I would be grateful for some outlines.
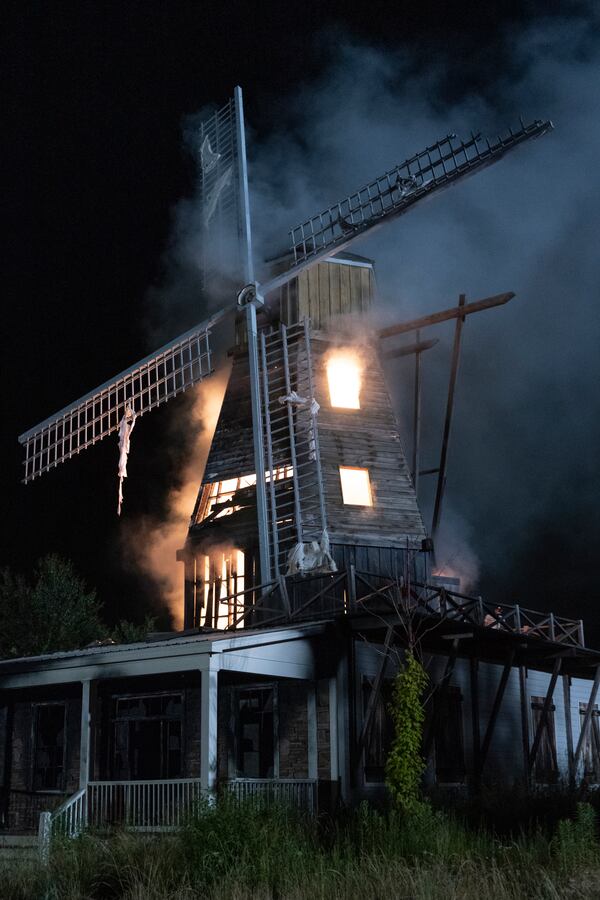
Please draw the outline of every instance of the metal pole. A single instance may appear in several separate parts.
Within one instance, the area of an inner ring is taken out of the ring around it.
[[[418,494],[420,448],[421,414],[421,354],[418,350],[415,354],[414,397],[413,439],[412,475],[415,493]],[[416,331],[416,341],[418,346],[420,339],[420,331]]]
[[[440,462],[432,525],[432,535],[434,542],[439,526],[443,497],[445,486],[447,457],[453,410],[456,383],[459,364],[462,327],[465,318],[459,316],[456,321],[451,370],[448,393]],[[465,303],[465,295],[461,294],[459,298],[459,307],[463,307]]]
[[[251,224],[249,201],[245,132],[242,90],[237,85],[234,90],[235,110],[235,119],[238,154],[237,160],[241,207],[240,212],[240,222],[243,245],[244,279],[247,284],[254,280],[254,275],[252,249]]]
[[[259,385],[258,348],[256,309],[253,300],[246,304],[246,316],[251,398],[255,469],[256,475],[257,521],[258,527],[260,566],[260,583],[265,583],[271,580],[271,567],[268,536],[266,487],[265,482],[265,469],[261,403]]]

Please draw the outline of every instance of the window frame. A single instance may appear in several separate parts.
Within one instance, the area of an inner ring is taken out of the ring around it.
[[[185,712],[186,694],[185,689],[180,690],[150,691],[139,691],[131,693],[119,693],[111,695],[110,724],[108,737],[109,741],[109,757],[108,761],[111,777],[114,777],[115,767],[117,729],[118,723],[142,722],[157,721],[161,723],[160,762],[163,769],[163,728],[165,722],[180,722],[180,774],[177,776],[169,774],[157,776],[159,779],[180,778],[186,777],[186,755],[185,751],[186,741],[186,719]],[[155,715],[145,716],[117,716],[118,701],[133,700],[156,699],[161,697],[180,697],[181,711],[180,716]],[[126,779],[131,781],[142,780],[136,775],[132,775],[129,757],[129,742],[127,749],[128,755],[127,765],[130,777]]]
[[[557,752],[555,720],[555,705],[551,703],[549,708],[545,726],[540,738],[537,754],[533,769],[534,778],[537,783],[550,785],[555,784],[559,781],[560,775]],[[539,722],[538,711],[540,715],[545,702],[546,696],[530,695],[530,712],[532,728],[532,735],[536,734]],[[541,761],[546,740],[553,768],[542,768]]]
[[[338,471],[342,503],[343,506],[353,507],[359,509],[372,509],[375,505],[375,500],[372,482],[371,481],[370,471],[369,467],[338,464]],[[347,502],[344,498],[344,491],[342,474],[342,470],[349,471],[357,471],[366,473],[367,477],[367,484],[370,501],[368,504],[360,503],[353,503]]]
[[[271,780],[279,778],[280,763],[279,756],[279,697],[278,682],[254,682],[246,684],[232,686],[230,694],[230,713],[233,724],[233,729],[230,733],[230,746],[228,756],[228,778],[233,779]],[[259,690],[271,690],[273,707],[273,776],[250,776],[242,774],[238,764],[239,754],[240,698],[242,694]]]
[[[68,702],[64,700],[51,700],[49,701],[36,701],[31,703],[32,715],[32,747],[30,780],[32,793],[49,794],[64,794],[66,790],[67,774],[66,770],[68,734]],[[63,711],[63,721],[64,737],[62,751],[62,758],[59,781],[61,787],[53,788],[36,788],[36,773],[38,769],[36,764],[38,752],[38,730],[39,710],[50,706],[61,707]]]
[[[588,784],[600,784],[600,711],[597,704],[593,705],[588,733],[582,749],[582,757],[584,773],[584,777]],[[587,703],[579,701],[579,716],[580,730],[581,732],[583,723],[588,707]],[[586,768],[586,764],[590,756],[594,767],[590,769]]]

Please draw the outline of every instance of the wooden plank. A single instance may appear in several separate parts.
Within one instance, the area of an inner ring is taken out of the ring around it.
[[[511,672],[515,654],[515,650],[513,648],[504,667],[495,697],[490,716],[479,755],[479,775],[483,772],[487,756],[492,739],[496,723],[508,681]]]
[[[574,754],[571,709],[571,695],[570,676],[562,674],[565,727],[567,748],[568,771],[570,788],[574,790],[575,784]]]
[[[562,657],[558,657],[555,661],[549,686],[544,701],[540,718],[529,757],[529,763],[528,768],[530,776],[534,766],[544,730],[546,728],[548,716],[552,702],[555,686],[562,667]]]
[[[524,665],[519,665],[519,672],[520,701],[521,723],[521,729],[523,756],[524,772],[526,783],[529,784],[529,725],[528,702],[526,687],[526,674]]]
[[[345,314],[351,312],[351,300],[349,267],[340,266],[340,313]]]
[[[329,324],[331,317],[331,313],[330,290],[328,264],[321,262],[318,266],[318,287],[319,295],[318,299],[319,311],[319,328]]]
[[[337,264],[327,264],[329,276],[330,308],[332,317],[338,316],[341,311],[341,298],[340,275],[343,267]]]
[[[364,313],[370,309],[372,301],[371,280],[372,274],[372,270],[368,268],[360,268],[358,271],[360,272],[361,294],[361,308]]]
[[[583,748],[590,725],[594,706],[600,683],[600,666],[596,667],[595,675],[591,690],[590,695],[580,733],[574,758],[574,770],[576,779]]]
[[[313,267],[308,270],[308,316],[310,317],[313,327],[319,327],[319,288],[318,267]]]
[[[476,658],[470,658],[470,683],[471,705],[472,740],[473,752],[473,761],[472,765],[474,786],[478,788],[480,780],[480,750],[481,746],[480,729],[480,711],[479,688],[479,660]]]

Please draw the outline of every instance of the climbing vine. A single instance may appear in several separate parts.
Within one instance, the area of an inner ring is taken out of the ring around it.
[[[394,728],[394,736],[386,764],[386,782],[396,804],[405,812],[411,812],[418,806],[419,802],[421,776],[425,767],[425,762],[421,754],[422,730],[424,719],[423,694],[428,682],[428,675],[421,664],[412,653],[407,652],[403,666],[398,672],[394,680],[390,710]]]

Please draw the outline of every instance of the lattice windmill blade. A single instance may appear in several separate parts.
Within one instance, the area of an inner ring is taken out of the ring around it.
[[[299,272],[336,253],[370,230],[406,212],[422,199],[453,184],[458,180],[496,162],[525,141],[541,136],[554,128],[551,121],[536,120],[526,125],[522,121],[519,129],[491,140],[477,134],[462,142],[454,135],[450,135],[415,155],[323,211],[292,228],[289,233],[293,258],[290,269],[261,285],[261,291],[266,294],[280,287],[297,276]]]
[[[118,430],[120,421],[129,405],[138,417],[157,407],[208,377],[212,372],[210,338],[211,329],[233,310],[227,309],[218,313],[199,325],[181,335],[20,436],[18,441],[25,447],[25,475],[22,482],[27,483]]]

